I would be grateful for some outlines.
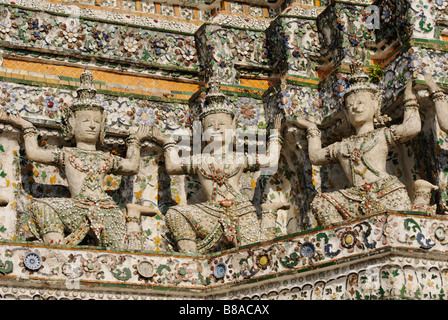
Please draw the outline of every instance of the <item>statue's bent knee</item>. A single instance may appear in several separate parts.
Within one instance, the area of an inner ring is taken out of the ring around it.
[[[48,233],[55,233],[64,234],[64,226],[56,211],[52,207],[46,203],[38,201],[33,201],[29,208],[31,214],[32,220],[31,230],[33,231],[37,237],[41,237],[38,235],[44,235]]]
[[[330,201],[326,197],[321,194],[316,195],[311,204],[311,209],[313,214],[318,221],[320,225],[327,226],[332,224],[336,224],[344,220],[342,216]]]
[[[187,219],[180,213],[175,210],[171,209],[166,212],[165,218],[166,224],[176,242],[180,240],[189,240],[196,241],[197,236],[196,235]]]

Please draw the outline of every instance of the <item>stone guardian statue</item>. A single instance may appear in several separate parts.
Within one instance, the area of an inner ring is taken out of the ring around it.
[[[316,195],[311,204],[311,209],[318,222],[324,226],[329,226],[361,216],[389,210],[396,211],[410,210],[411,202],[405,187],[396,177],[389,174],[386,170],[386,162],[388,151],[392,148],[411,139],[421,131],[421,123],[417,100],[412,89],[412,79],[408,80],[404,95],[404,114],[402,123],[388,127],[382,127],[375,129],[375,121],[381,122],[379,99],[379,88],[369,81],[368,75],[363,73],[360,65],[354,64],[351,69],[350,85],[344,96],[343,110],[348,121],[355,129],[356,134],[326,147],[322,147],[321,133],[315,124],[304,119],[298,119],[294,125],[307,130],[308,150],[311,163],[315,165],[323,165],[333,162],[338,162],[352,185],[350,188],[327,193],[320,193]]]
[[[77,96],[73,104],[64,111],[62,122],[62,133],[66,140],[75,139],[76,147],[50,148],[43,148],[38,145],[37,130],[34,125],[17,114],[8,113],[4,110],[0,111],[0,120],[8,123],[22,130],[26,155],[29,160],[43,164],[56,166],[64,170],[72,198],[49,198],[33,199],[29,209],[30,217],[30,229],[37,238],[48,244],[66,244],[75,245],[80,243],[91,229],[98,245],[113,248],[126,248],[126,219],[125,214],[105,191],[103,187],[103,180],[107,174],[111,173],[119,175],[132,175],[138,172],[140,160],[140,141],[148,135],[149,128],[141,125],[136,132],[127,138],[127,153],[125,159],[110,153],[97,150],[97,144],[101,144],[105,133],[105,126],[106,116],[101,102],[96,99],[96,91],[93,85],[93,74],[86,69],[81,76],[81,84],[77,91]]]
[[[177,205],[170,208],[165,217],[167,226],[180,252],[201,253],[208,253],[219,245],[229,248],[241,246],[272,238],[277,234],[275,226],[275,211],[283,205],[265,210],[266,217],[258,218],[254,205],[239,191],[238,184],[244,171],[257,171],[279,161],[282,138],[278,135],[281,125],[281,116],[277,115],[274,121],[274,131],[269,138],[266,154],[243,154],[239,155],[233,151],[229,151],[224,143],[226,131],[231,131],[234,140],[236,125],[232,105],[228,105],[224,95],[216,83],[212,83],[207,93],[205,106],[201,111],[200,117],[203,130],[208,132],[215,147],[210,152],[206,152],[206,145],[200,155],[192,155],[182,163],[174,160],[178,158],[179,149],[176,142],[163,135],[157,128],[153,128],[153,139],[159,144],[163,146],[166,170],[169,175],[197,175],[207,198],[207,202],[191,205]]]

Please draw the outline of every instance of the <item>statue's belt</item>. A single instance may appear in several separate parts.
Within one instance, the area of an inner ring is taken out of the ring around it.
[[[78,199],[74,198],[74,205],[79,208],[85,211],[84,215],[90,222],[90,226],[99,239],[104,226],[104,219],[107,214],[107,209],[119,209],[117,205],[113,200],[109,199],[101,199],[97,200],[91,199]]]
[[[79,199],[73,198],[73,203],[78,207],[84,209],[92,210],[93,209],[107,209],[116,208],[118,207],[116,203],[112,200],[110,199]]]
[[[344,190],[337,191],[336,194],[340,194],[348,200],[353,201],[359,205],[359,209],[364,214],[369,214],[382,211],[384,210],[383,204],[377,200],[395,191],[405,188],[405,187],[394,175],[386,178],[380,179],[376,182],[354,187]],[[353,217],[353,213],[350,209],[351,205],[344,204],[336,197],[335,197],[330,193],[321,195],[330,202],[346,220]]]
[[[230,212],[232,216],[236,217],[240,217],[249,213],[255,211],[255,208],[251,202],[247,200],[242,200],[224,199],[224,200],[212,202],[208,202],[194,205],[202,210],[217,218],[220,218],[224,216],[228,216]]]
[[[251,201],[245,200],[243,201],[235,201],[232,206],[222,206],[217,202],[208,202],[204,203],[194,204],[192,206],[218,219],[224,217],[231,215],[234,217],[240,217],[250,213],[256,211],[256,210]],[[189,215],[190,210],[181,210],[184,208],[181,206],[175,206],[170,208],[170,210],[174,210],[187,218],[187,220],[191,220]]]
[[[204,203],[192,205],[193,206],[216,219],[216,223],[212,231],[202,240],[198,242],[197,246],[199,252],[204,252],[212,247],[221,237],[224,234],[229,241],[238,243],[240,241],[239,236],[239,219],[243,216],[255,211],[255,208],[249,200],[243,199],[244,200],[236,199],[227,199],[220,201],[211,201]],[[175,206],[170,209],[175,210],[181,214],[191,223],[195,220],[191,218],[187,212],[184,212]]]
[[[39,200],[35,199],[34,201],[44,203],[48,205],[57,213],[59,218],[63,224],[71,229],[71,233],[65,238],[64,242],[67,244],[75,245],[81,242],[91,227],[92,227],[97,235],[100,233],[103,227],[103,221],[106,215],[110,214],[110,210],[121,210],[111,198],[102,199],[72,198],[50,198],[52,199]],[[32,231],[38,238],[40,236],[32,230]]]
[[[390,193],[394,191],[405,187],[399,180],[396,176],[390,176],[386,178],[380,179],[372,183],[366,183],[360,186],[352,187],[348,189],[338,191],[347,198],[355,201],[362,202],[366,195],[375,195],[376,198],[381,198]]]

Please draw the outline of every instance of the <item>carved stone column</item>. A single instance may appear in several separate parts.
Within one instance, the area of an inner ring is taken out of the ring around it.
[[[293,4],[274,20],[266,31],[268,55],[273,67],[273,78],[278,78],[263,95],[267,124],[271,121],[276,113],[282,113],[285,119],[293,121],[298,117],[304,117],[320,124],[322,112],[322,102],[318,90],[319,77],[318,72],[320,45],[316,20],[319,13],[319,9],[309,9],[299,4]],[[278,220],[282,221],[286,232],[289,233],[315,226],[314,218],[308,214],[308,206],[314,192],[314,180],[312,174],[313,170],[306,152],[306,140],[302,131],[292,126],[287,126],[283,133],[285,140],[282,151],[282,160],[288,169],[282,174],[287,176],[290,183],[283,192],[291,194],[292,206],[285,214],[279,216]],[[267,193],[275,193],[275,189],[271,188]]]

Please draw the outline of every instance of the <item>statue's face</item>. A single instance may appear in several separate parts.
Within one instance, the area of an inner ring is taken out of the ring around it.
[[[345,100],[345,111],[347,118],[352,125],[356,127],[361,125],[367,122],[373,122],[376,110],[378,106],[378,102],[374,98],[372,94],[366,91],[359,91],[349,95]]]
[[[100,135],[102,122],[102,112],[98,110],[83,110],[79,111],[76,111],[72,123],[75,140],[78,142],[92,143],[96,143],[98,140]]]
[[[225,113],[218,113],[214,114],[211,114],[206,116],[203,121],[203,130],[211,130],[211,134],[212,136],[217,135],[224,137],[225,132],[230,129],[233,130],[234,128],[234,123],[232,118],[229,114]]]

